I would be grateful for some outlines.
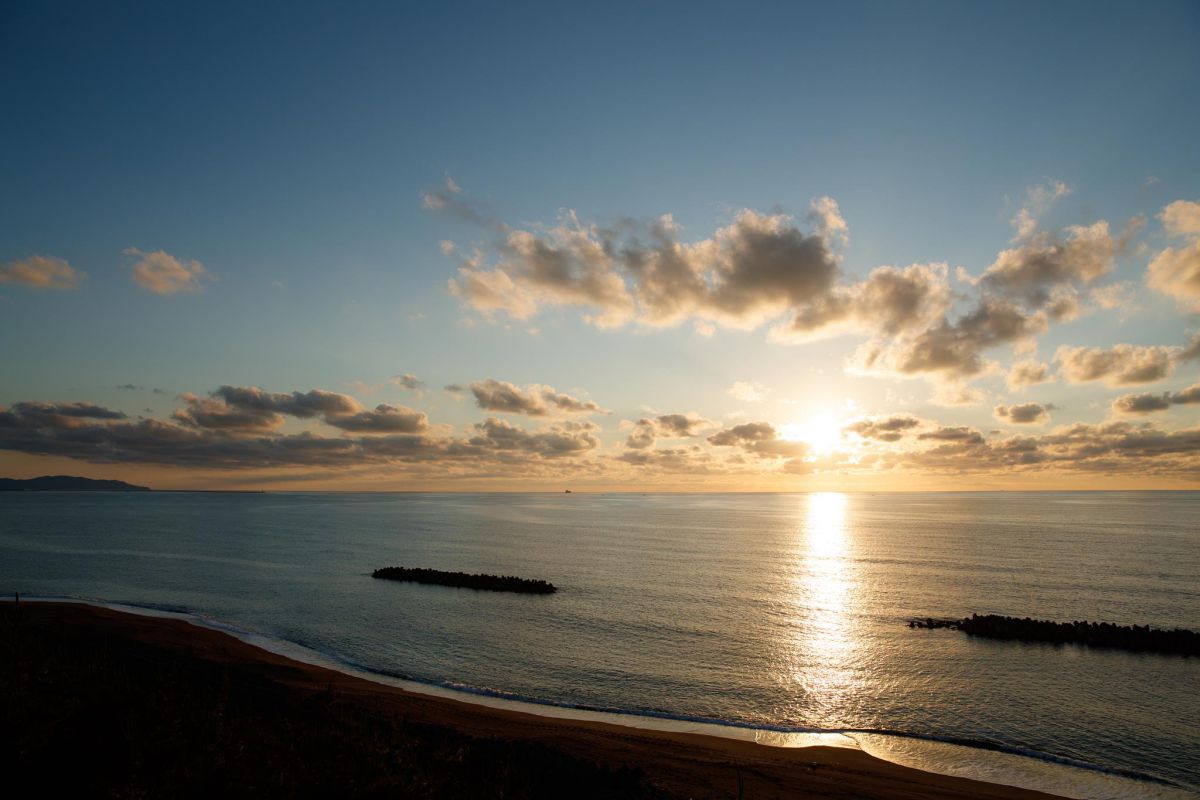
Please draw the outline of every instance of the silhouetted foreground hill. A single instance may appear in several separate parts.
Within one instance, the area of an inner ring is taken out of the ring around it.
[[[927,773],[883,762],[859,750],[839,747],[767,747],[753,742],[679,732],[650,731],[580,720],[550,718],[404,691],[272,654],[217,631],[174,620],[130,615],[107,609],[55,603],[0,602],[0,774],[13,797],[226,798],[501,798],[505,800],[626,798],[888,800],[1043,800],[1049,796],[1016,788]]]
[[[118,480],[98,480],[73,476],[43,476],[30,479],[16,479],[0,478],[0,491],[94,491],[117,492],[141,492],[152,491],[147,487],[134,485]]]

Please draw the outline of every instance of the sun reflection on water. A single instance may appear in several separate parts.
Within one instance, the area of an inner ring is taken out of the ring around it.
[[[807,496],[804,520],[797,542],[797,558],[794,579],[796,616],[793,641],[792,678],[804,691],[805,716],[824,727],[840,725],[857,683],[855,666],[859,644],[856,639],[852,616],[854,585],[847,517],[848,497],[840,493],[817,493]]]

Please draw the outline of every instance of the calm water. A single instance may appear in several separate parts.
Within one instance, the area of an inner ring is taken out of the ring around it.
[[[1200,659],[976,640],[954,631],[912,631],[903,624],[910,616],[961,616],[972,612],[1200,628],[1200,493],[685,495],[497,495],[189,494],[0,494],[0,591],[88,597],[129,604],[180,608],[312,648],[374,671],[545,701],[805,729],[894,732],[958,740],[1144,775],[1196,790],[1200,782]],[[542,598],[370,580],[372,568],[394,564],[514,574],[553,581],[560,593]]]

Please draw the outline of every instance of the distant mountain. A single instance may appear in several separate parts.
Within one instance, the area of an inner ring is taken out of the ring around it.
[[[30,479],[16,479],[0,478],[0,491],[78,491],[135,492],[152,491],[147,487],[134,485],[117,480],[95,480],[82,477],[68,476],[43,476]]]

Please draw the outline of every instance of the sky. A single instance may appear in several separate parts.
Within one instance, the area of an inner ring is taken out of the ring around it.
[[[962,489],[1200,488],[1200,23],[1197,2],[1099,3],[373,3],[39,3],[15,1],[0,8],[0,475],[76,474],[170,488],[488,491],[752,491]]]

